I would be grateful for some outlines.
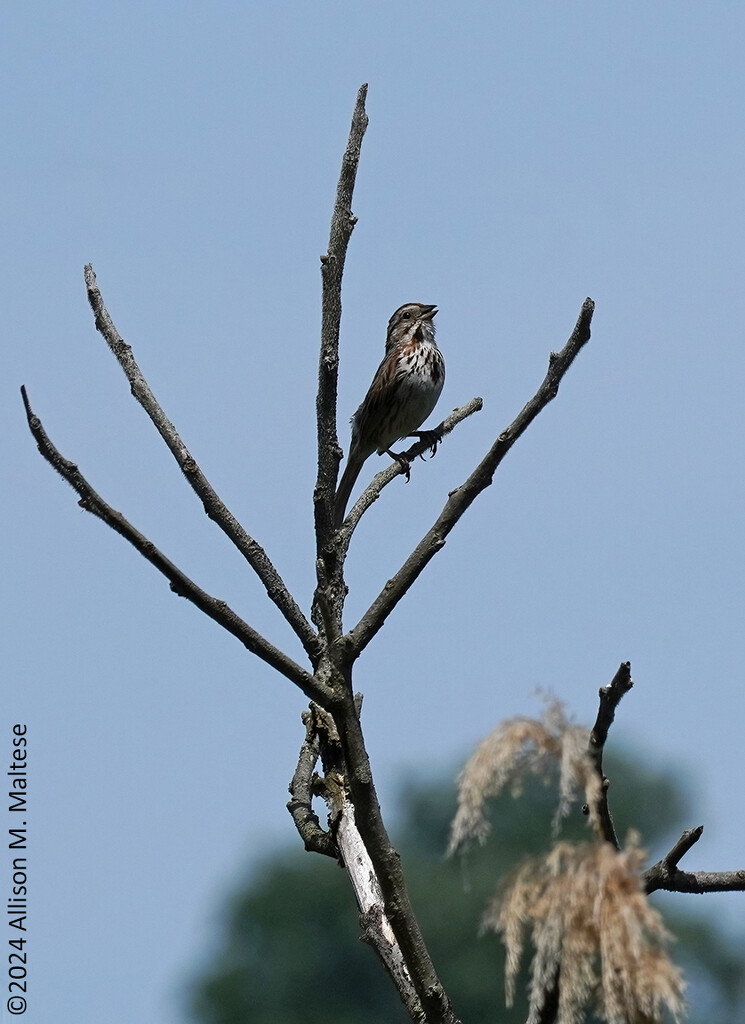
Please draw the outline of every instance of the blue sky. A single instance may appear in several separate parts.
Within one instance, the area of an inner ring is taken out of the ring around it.
[[[745,181],[743,9],[735,3],[376,3],[128,3],[8,6],[0,22],[3,335],[2,460],[9,473],[3,495],[3,618],[7,631],[1,742],[9,749],[13,722],[29,725],[29,1021],[183,1024],[181,984],[215,945],[218,921],[238,872],[277,842],[295,842],[284,804],[302,733],[303,698],[183,601],[121,540],[77,507],[72,493],[38,458],[21,414],[20,383],[58,446],[102,494],[196,580],[299,659],[297,644],[245,565],[205,517],[92,325],[81,274],[92,261],[108,307],[161,402],[217,491],[272,557],[304,609],[313,588],[314,393],[320,302],[319,265],[356,90],[369,81],[369,123],[354,204],[357,217],[345,278],[339,423],[341,439],[381,356],[388,317],[404,301],[434,302],[448,376],[439,412],[481,395],[486,404],[404,483],[395,481],[362,523],[349,558],[349,624],[364,611],[457,486],[543,380],[549,352],[564,344],[587,294],[598,303],[591,338],[553,402],[518,445],[358,666],[356,684],[365,694],[365,730],[386,808],[402,775],[454,766],[504,716],[536,711],[535,688],[551,688],[580,722],[594,719],[597,691],[628,658],[636,681],[611,735],[692,784],[704,837],[684,862],[692,870],[743,867],[745,820],[733,796],[742,785],[743,483]],[[742,895],[707,897],[707,907],[741,931]]]

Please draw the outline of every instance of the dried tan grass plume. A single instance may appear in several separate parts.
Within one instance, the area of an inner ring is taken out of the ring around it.
[[[581,794],[593,817],[600,788],[600,781],[587,753],[588,730],[569,723],[560,701],[550,701],[540,719],[521,717],[507,720],[482,741],[458,777],[458,808],[452,824],[448,854],[461,850],[474,841],[484,842],[490,831],[486,803],[504,790],[508,790],[515,796],[520,795],[527,776],[536,776],[548,783],[558,775],[559,799],[554,823],[566,814],[573,799]]]
[[[507,950],[506,979],[508,1005],[514,1000],[516,978],[528,934],[534,947],[530,985],[530,1022],[536,1020],[544,992],[552,986],[558,969],[560,979],[557,1024],[581,1024],[590,1008],[607,1024],[649,1024],[660,1020],[665,1005],[678,1021],[685,1008],[683,976],[670,960],[665,949],[670,937],[658,912],[649,904],[639,879],[644,856],[633,833],[619,852],[608,842],[557,843],[547,856],[526,861],[504,885],[483,918],[483,927],[501,934]]]

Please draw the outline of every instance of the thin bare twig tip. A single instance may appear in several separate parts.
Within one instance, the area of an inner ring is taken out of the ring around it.
[[[359,120],[359,125],[363,133],[366,129],[369,121],[365,106],[368,87],[366,82],[360,88],[358,92],[353,116],[353,120]]]
[[[21,385],[20,389],[23,402],[26,414],[29,421],[33,418],[33,413],[31,409],[25,385]]]
[[[98,291],[96,275],[94,270],[92,264],[86,264],[84,268],[84,280],[88,296],[89,303],[93,303],[93,293]]]

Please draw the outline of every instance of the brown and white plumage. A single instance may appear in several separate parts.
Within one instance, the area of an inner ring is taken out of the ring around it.
[[[415,432],[433,410],[441,393],[445,377],[444,359],[435,342],[435,330],[433,322],[437,306],[409,302],[396,310],[389,322],[386,343],[386,353],[376,372],[367,394],[351,420],[352,430],[350,449],[347,464],[338,487],[335,502],[335,513],[337,524],[343,520],[350,495],[364,462],[375,451],[397,457],[389,450],[396,441]]]

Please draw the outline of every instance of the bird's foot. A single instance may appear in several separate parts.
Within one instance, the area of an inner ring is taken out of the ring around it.
[[[405,474],[407,484],[410,480],[410,469],[411,463],[404,453],[396,453],[387,449],[386,452],[391,458],[399,464]]]
[[[430,430],[418,431],[413,432],[409,436],[418,438],[421,441],[425,442],[431,454],[430,457],[434,457],[436,453],[438,445],[442,439],[441,434],[435,428]],[[423,454],[419,457],[423,458]]]

